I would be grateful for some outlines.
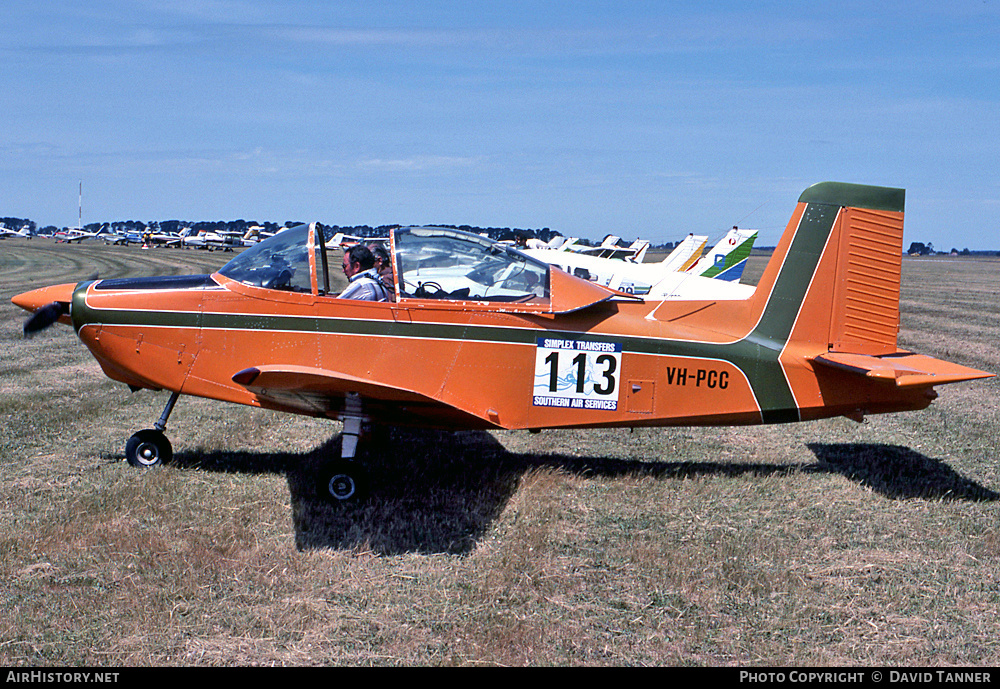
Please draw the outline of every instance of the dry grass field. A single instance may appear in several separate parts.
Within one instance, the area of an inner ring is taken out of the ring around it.
[[[158,419],[166,394],[135,392],[106,378],[69,327],[53,327],[30,341],[21,338],[22,313],[9,298],[26,289],[92,277],[209,272],[232,255],[199,251],[58,245],[38,239],[0,242],[0,578],[0,666],[295,665],[768,665],[1000,665],[1000,420],[997,379],[942,387],[932,408],[917,413],[751,428],[465,433],[391,432],[367,502],[339,508],[318,501],[313,484],[316,467],[335,442],[339,424],[183,397],[169,422],[176,461],[156,470],[134,470],[123,460],[125,440]],[[901,346],[1000,373],[1000,263],[968,260],[905,260]],[[747,276],[753,283],[767,259],[754,257]]]

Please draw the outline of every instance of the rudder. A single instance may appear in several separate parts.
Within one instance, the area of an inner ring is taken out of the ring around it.
[[[800,316],[827,323],[825,340],[829,351],[857,353],[875,356],[896,352],[900,318],[899,311],[905,191],[900,189],[836,183],[822,183],[809,188],[800,196],[800,203],[830,206],[837,214],[810,288],[805,298]]]

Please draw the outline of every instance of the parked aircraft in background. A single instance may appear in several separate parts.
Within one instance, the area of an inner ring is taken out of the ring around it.
[[[336,232],[326,240],[326,246],[331,247],[337,246],[345,248],[370,241],[372,241],[367,238],[359,236],[347,234],[342,232]]]
[[[258,242],[263,241],[289,229],[289,226],[283,226],[272,232],[265,229],[259,226],[254,226],[247,230],[242,239],[242,246],[252,246]]]
[[[140,234],[141,242],[144,247],[158,246],[174,248],[180,247],[183,239],[180,232],[170,232],[160,231],[154,232],[148,231]]]
[[[56,241],[67,243],[79,243],[87,240],[98,239],[102,239],[110,233],[103,225],[100,229],[95,232],[91,232],[78,228],[70,228],[56,233]]]
[[[607,258],[575,251],[561,251],[557,249],[540,249],[524,248],[522,252],[545,263],[555,266],[579,278],[600,284],[613,290],[642,295],[647,293],[650,287],[678,269],[690,260],[695,250],[699,250],[704,243],[704,237],[699,245],[698,237],[688,236],[664,261],[657,263],[636,263],[630,260]]]
[[[121,238],[121,235],[112,231],[106,225],[102,225],[100,229],[95,232],[88,232],[79,228],[73,229],[68,229],[56,233],[56,242],[64,242],[68,244],[77,244],[91,240],[98,239],[106,243],[114,243]]]
[[[593,247],[584,246],[575,243],[561,247],[565,250],[576,252],[587,255],[601,258],[623,260],[629,260],[639,263],[643,261],[646,252],[650,246],[650,242],[643,240],[636,240],[630,245],[626,247],[619,246],[620,237],[608,234],[604,237],[600,245]]]
[[[710,251],[699,259],[687,272],[698,276],[739,283],[747,261],[758,234],[757,230],[741,230],[734,226]]]
[[[362,427],[368,422],[456,429],[516,429],[767,424],[924,409],[936,397],[935,386],[994,375],[897,348],[904,205],[904,190],[823,182],[804,191],[759,282],[740,299],[695,298],[667,300],[626,295],[572,275],[518,251],[476,235],[443,228],[394,228],[389,236],[396,301],[346,301],[331,292],[329,274],[340,266],[341,251],[329,249],[321,225],[299,226],[249,248],[212,275],[93,280],[38,289],[15,296],[12,302],[32,313],[24,332],[36,332],[56,321],[72,325],[108,376],[135,389],[166,390],[171,395],[155,427],[135,433],[124,447],[131,464],[151,467],[171,458],[172,449],[164,433],[169,415],[182,394],[343,421],[341,458],[331,460],[320,481],[320,494],[334,501],[354,499],[364,487]]]
[[[707,236],[689,234],[685,239],[678,243],[669,255],[661,262],[664,271],[676,272],[688,270],[699,258],[708,240]]]
[[[673,299],[682,298],[707,298],[740,299],[746,296],[746,290],[730,289],[731,284],[717,285],[703,278],[718,277],[722,283],[730,278],[735,285],[738,281],[757,234],[754,230],[738,230],[734,228],[703,258],[701,252],[707,240],[705,236],[689,235],[661,262],[643,263],[547,249],[523,249],[525,253],[544,262],[557,266],[578,277],[596,282],[613,290],[655,298]],[[703,279],[688,279],[696,276]]]
[[[251,246],[259,242],[268,239],[276,233],[269,232],[259,226],[253,226],[246,231],[242,237],[242,244],[245,246]]]
[[[23,227],[19,230],[15,230],[8,228],[2,223],[0,223],[0,239],[4,239],[16,237],[32,238],[27,226]]]
[[[579,238],[571,237],[565,237],[561,235],[554,235],[547,242],[518,231],[518,236],[512,240],[501,240],[498,244],[509,245],[519,250],[527,248],[534,249],[549,249],[563,251],[573,251],[576,247],[587,248],[577,244]],[[483,232],[479,236],[488,237],[487,233]]]
[[[194,231],[190,228],[186,228],[180,232],[182,245],[186,247],[201,248],[214,250],[219,249],[230,251],[235,247],[244,246],[241,233],[223,233],[205,230]]]
[[[113,239],[110,243],[127,246],[130,244],[135,243],[142,244],[142,233],[135,230],[127,230],[127,231],[115,233]]]

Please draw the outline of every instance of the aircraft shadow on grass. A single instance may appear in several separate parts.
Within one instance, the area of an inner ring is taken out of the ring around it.
[[[973,501],[994,501],[1000,498],[1000,494],[970,479],[963,477],[945,463],[928,457],[907,447],[881,444],[832,444],[810,443],[806,445],[816,455],[818,462],[814,470],[838,473],[892,499],[922,498]]]
[[[945,464],[904,447],[879,444],[808,444],[818,462],[790,464],[769,463],[640,461],[606,457],[580,457],[556,454],[517,454],[509,452],[489,433],[478,431],[450,433],[421,430],[395,429],[373,446],[365,462],[369,479],[368,495],[354,503],[330,505],[317,493],[317,478],[326,459],[339,455],[340,435],[308,453],[201,452],[183,451],[174,456],[173,465],[221,472],[285,474],[290,490],[297,545],[300,549],[337,549],[364,548],[383,555],[407,553],[468,553],[496,521],[526,474],[538,470],[557,470],[584,477],[651,477],[665,479],[705,476],[786,475],[797,473],[838,473],[891,499],[921,498],[992,502],[1000,498],[1000,494],[958,474]]]

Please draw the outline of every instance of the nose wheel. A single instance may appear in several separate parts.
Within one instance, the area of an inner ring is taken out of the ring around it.
[[[134,434],[127,442],[125,452],[127,462],[134,467],[149,468],[168,463],[172,458],[172,447],[164,432],[168,418],[179,396],[179,392],[173,392],[170,397],[160,418],[152,429],[145,429]]]
[[[161,431],[154,429],[146,429],[136,433],[127,441],[125,453],[127,462],[134,467],[149,468],[169,462],[172,457],[172,448],[170,442]]]

